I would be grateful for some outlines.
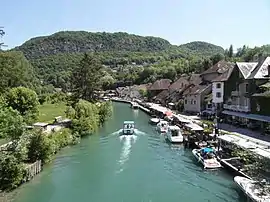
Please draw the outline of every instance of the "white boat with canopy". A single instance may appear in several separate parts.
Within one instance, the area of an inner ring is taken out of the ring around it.
[[[172,143],[182,143],[183,141],[183,137],[181,131],[181,129],[177,126],[169,126],[168,129],[168,131],[166,135],[164,136]]]
[[[204,147],[206,148],[198,149],[193,149],[192,152],[195,157],[204,167],[204,169],[213,169],[220,168],[222,167],[220,163],[218,161],[215,154],[214,149],[209,147]]]
[[[157,130],[162,133],[167,133],[168,131],[169,123],[168,122],[164,120],[160,120],[160,121],[157,125]]]

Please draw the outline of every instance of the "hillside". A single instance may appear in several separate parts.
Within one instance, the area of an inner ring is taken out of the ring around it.
[[[31,62],[39,78],[46,84],[52,84],[56,87],[60,87],[67,88],[70,73],[73,68],[78,65],[84,53],[95,52],[95,57],[99,57],[103,64],[111,68],[115,68],[119,71],[116,67],[120,65],[128,69],[135,64],[135,66],[141,65],[145,66],[154,65],[157,70],[163,68],[162,72],[167,72],[168,65],[178,67],[177,73],[185,72],[185,69],[194,70],[201,64],[202,58],[224,53],[224,50],[218,46],[204,42],[194,42],[178,46],[170,44],[167,40],[161,38],[149,36],[147,37],[120,32],[116,33],[110,33],[100,32],[94,33],[82,31],[63,31],[47,36],[43,36],[30,39],[20,46],[15,48],[16,51],[22,51],[27,59]],[[199,61],[191,62],[192,67],[188,67],[184,61],[196,57]],[[120,79],[131,79],[124,76],[120,73]],[[134,74],[131,80],[135,79]],[[152,81],[155,77],[152,74]]]
[[[34,59],[46,56],[65,53],[80,53],[97,51],[96,52],[140,52],[158,52],[162,51],[171,52],[181,52],[185,55],[191,54],[198,54],[204,56],[210,56],[219,53],[224,53],[224,51],[221,47],[211,44],[203,42],[194,42],[176,47],[172,45],[166,40],[161,38],[149,36],[145,37],[122,32],[112,33],[99,32],[95,33],[82,31],[61,31],[63,32],[58,32],[49,36],[36,37],[29,40],[20,46],[15,48],[15,49],[23,52],[28,59]]]
[[[205,42],[199,41],[196,41],[181,45],[180,44],[179,48],[184,51],[189,52],[194,55],[203,56],[209,56],[214,54],[223,53],[224,53],[224,49],[220,46],[218,46]]]
[[[110,33],[100,32],[94,33],[82,31],[63,31],[47,36],[39,37],[31,39],[23,44],[23,45],[15,49],[21,50],[29,59],[62,53],[80,53],[98,51],[96,52],[105,51],[126,51],[135,52],[160,51],[165,50],[171,47],[171,44],[166,40],[156,37],[144,37],[136,35],[121,32],[115,33]]]

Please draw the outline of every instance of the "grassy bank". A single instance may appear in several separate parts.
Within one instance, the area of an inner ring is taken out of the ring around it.
[[[39,112],[38,121],[41,122],[53,122],[55,117],[60,116],[65,117],[66,104],[64,103],[51,104],[49,103],[44,103],[44,104],[39,106]]]

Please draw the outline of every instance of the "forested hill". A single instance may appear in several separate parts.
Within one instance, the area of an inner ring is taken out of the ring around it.
[[[199,41],[195,41],[193,42],[187,43],[179,46],[179,47],[182,51],[189,52],[194,55],[201,56],[210,56],[216,54],[220,54],[218,53],[224,54],[224,49],[220,46],[215,45],[205,42]]]
[[[203,42],[194,42],[178,46],[171,45],[169,41],[161,38],[149,36],[146,37],[122,32],[112,33],[99,32],[95,33],[83,31],[61,31],[63,32],[58,32],[49,36],[36,37],[29,40],[20,46],[15,48],[15,49],[23,52],[28,59],[35,59],[51,55],[66,53],[80,53],[97,51],[98,52],[159,52],[164,51],[169,52],[178,52],[182,54],[182,56],[187,56],[191,54],[197,54],[203,56],[210,56],[219,53],[224,53],[224,49],[215,45]]]

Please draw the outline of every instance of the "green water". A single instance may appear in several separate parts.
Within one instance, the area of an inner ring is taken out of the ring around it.
[[[148,124],[149,116],[141,111],[134,111],[126,104],[114,103],[114,110],[113,119],[109,120],[103,128],[95,135],[82,140],[81,144],[62,150],[58,155],[56,159],[49,165],[45,167],[43,172],[30,182],[22,186],[16,191],[15,202],[166,202],[172,202],[176,201],[189,202],[200,202],[204,201],[219,202],[225,201],[230,202],[237,201],[235,202],[245,201],[234,184],[233,177],[222,170],[216,171],[204,171],[193,157],[190,150],[182,148],[184,146],[170,145],[165,142],[164,138],[156,132],[154,128]],[[143,132],[137,136],[136,141],[130,142],[127,140],[120,141],[119,137],[115,131],[119,130],[124,120],[134,120],[138,129]]]

